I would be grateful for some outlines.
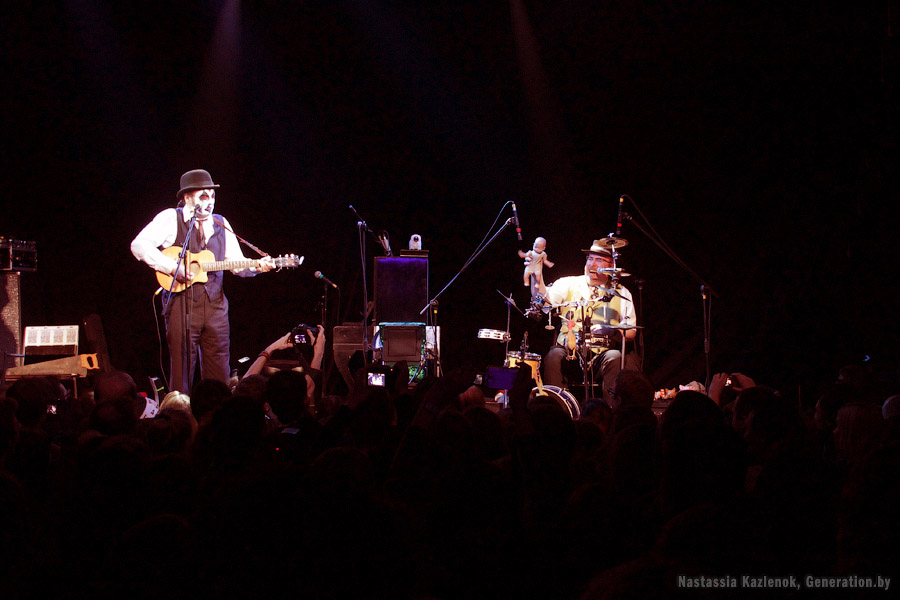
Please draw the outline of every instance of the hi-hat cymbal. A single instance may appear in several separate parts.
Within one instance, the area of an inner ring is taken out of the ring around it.
[[[626,239],[613,236],[609,236],[598,240],[598,245],[605,248],[612,248],[617,249],[628,245],[629,242]]]
[[[591,333],[599,333],[603,332],[607,330],[622,330],[641,329],[645,327],[641,326],[633,325],[621,324],[622,323],[614,325],[608,324],[596,324],[591,326]]]

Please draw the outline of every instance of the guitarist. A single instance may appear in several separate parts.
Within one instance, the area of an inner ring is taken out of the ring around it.
[[[189,252],[210,251],[216,260],[245,260],[238,241],[224,217],[213,214],[217,184],[213,183],[211,176],[207,171],[199,169],[186,172],[181,176],[178,208],[168,208],[159,213],[142,230],[130,245],[134,256],[155,270],[171,277],[187,287],[182,292],[169,295],[166,289],[163,303],[171,365],[170,390],[190,393],[199,351],[201,378],[227,381],[230,374],[230,329],[228,315],[228,302],[223,292],[221,271],[209,272],[205,282],[192,284],[195,274],[177,262],[177,252],[174,259],[161,251],[174,246],[187,246]],[[274,260],[267,256],[258,261],[257,266],[234,272],[240,276],[252,276],[275,268]],[[190,329],[189,360],[185,360],[185,318]],[[192,216],[196,216],[193,229],[188,231]]]
[[[562,277],[547,287],[539,280],[539,289],[546,303],[553,305],[572,303],[569,307],[564,306],[559,309],[562,323],[556,344],[549,350],[544,360],[544,384],[566,387],[566,383],[579,383],[585,380],[577,354],[584,349],[583,343],[585,337],[582,332],[586,319],[594,326],[622,324],[632,326],[636,325],[635,309],[631,294],[625,287],[613,282],[607,273],[597,271],[602,268],[611,269],[613,265],[611,251],[600,244],[601,240],[595,240],[591,248],[582,251],[587,255],[583,275]],[[607,346],[594,346],[590,351],[581,355],[589,361],[592,357],[593,380],[602,379],[603,398],[613,407],[610,391],[621,368],[621,331],[611,330]],[[626,341],[634,340],[636,329],[624,330]]]

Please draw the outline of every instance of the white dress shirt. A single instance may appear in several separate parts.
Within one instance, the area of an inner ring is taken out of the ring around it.
[[[177,209],[169,208],[157,214],[151,222],[147,224],[131,243],[132,254],[155,270],[172,276],[177,268],[177,261],[162,254],[160,249],[171,247],[175,242],[178,230]],[[243,254],[236,236],[230,231],[231,226],[223,216],[215,215],[225,226],[225,250],[224,261],[248,260]],[[214,233],[213,217],[196,222],[200,224],[205,239],[209,239]],[[255,276],[257,271],[253,268],[231,271],[240,276]],[[192,215],[189,210],[183,210],[182,215],[185,223],[189,222]]]

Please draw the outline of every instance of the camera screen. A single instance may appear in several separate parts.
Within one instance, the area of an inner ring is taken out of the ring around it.
[[[367,375],[368,385],[378,387],[385,387],[386,383],[386,373],[370,372]]]

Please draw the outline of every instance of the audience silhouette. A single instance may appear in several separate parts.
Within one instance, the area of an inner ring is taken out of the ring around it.
[[[654,387],[639,371],[621,371],[612,390],[615,408],[598,399],[586,401],[581,418],[575,422],[555,399],[533,394],[530,366],[521,366],[505,407],[486,400],[471,371],[459,370],[406,387],[407,364],[400,362],[384,387],[369,386],[362,368],[346,396],[309,395],[307,374],[289,370],[250,375],[235,386],[203,380],[188,394],[169,395],[153,418],[141,418],[146,399],[125,372],[98,377],[90,391],[75,399],[53,378],[23,378],[6,387],[0,397],[0,591],[4,597],[251,597],[288,590],[312,598],[638,598],[679,596],[686,578],[735,578],[740,588],[742,574],[772,577],[893,577],[900,560],[900,443],[896,389],[882,393],[869,373],[847,366],[834,382],[823,382],[815,406],[741,376],[717,374],[710,396],[690,388],[678,392],[664,410],[653,402]]]

